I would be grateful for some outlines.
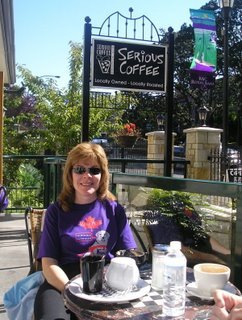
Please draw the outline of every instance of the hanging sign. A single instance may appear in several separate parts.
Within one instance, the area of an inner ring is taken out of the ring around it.
[[[215,85],[215,75],[213,72],[209,72],[193,70],[191,68],[190,73],[190,83],[192,87],[197,88],[206,89],[213,88]]]
[[[229,182],[231,182],[242,183],[242,169],[240,168],[229,168],[231,169],[226,169]]]
[[[95,88],[106,88],[130,91],[166,92],[167,48],[168,47],[159,45],[147,45],[135,43],[93,39],[92,46],[92,63],[91,67],[92,71],[91,80],[91,86]]]
[[[213,11],[207,10],[196,10],[190,9],[191,19],[193,23],[195,39],[194,54],[191,65],[190,69],[191,83],[192,86],[203,89],[213,87],[215,83],[215,74],[217,61],[216,46],[216,31],[215,16]]]

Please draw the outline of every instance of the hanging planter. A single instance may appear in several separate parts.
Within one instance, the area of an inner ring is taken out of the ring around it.
[[[121,136],[117,136],[117,139],[118,143],[120,146],[129,148],[133,147],[134,143],[136,142],[137,136],[119,135]]]
[[[126,123],[123,127],[117,134],[116,138],[119,145],[123,147],[129,147],[129,148],[133,147],[133,146],[137,139],[140,134],[140,130],[135,127],[137,126],[133,123]]]

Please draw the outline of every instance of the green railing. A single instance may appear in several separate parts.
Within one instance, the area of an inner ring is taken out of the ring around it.
[[[42,208],[48,206],[51,202],[55,201],[59,192],[61,187],[62,175],[62,170],[66,157],[64,156],[42,155],[3,155],[4,165],[7,169],[10,165],[10,169],[15,168],[16,172],[21,165],[26,165],[30,163],[41,173],[42,180],[38,183],[41,187],[31,185],[25,186],[21,186],[17,184],[15,179],[13,178],[14,182],[10,185],[5,184],[7,191],[9,200],[9,204],[8,208],[4,210],[6,213],[13,212],[25,212],[26,207],[30,206],[36,208]]]
[[[41,193],[41,189],[37,187],[8,187],[7,189],[7,193],[9,201],[8,209],[7,207],[5,210],[7,212],[24,212],[25,208],[28,206],[36,207],[39,208],[43,207],[43,197]]]
[[[119,184],[133,186],[138,188],[142,187],[157,188],[168,190],[181,191],[210,196],[215,196],[232,199],[236,206],[236,213],[232,220],[231,231],[231,243],[232,259],[231,263],[232,269],[232,277],[235,284],[241,289],[242,287],[242,198],[242,184],[197,180],[184,179],[164,177],[150,176],[138,174],[131,174],[115,172],[111,170],[112,174],[112,185],[113,187]],[[26,206],[45,207],[50,203],[55,201],[61,187],[61,180],[63,164],[65,161],[65,156],[53,156],[4,156],[4,161],[14,164],[15,161],[36,161],[40,162],[38,167],[41,167],[44,173],[44,191],[33,186],[21,187],[16,186],[12,187],[6,185],[8,191],[11,198],[18,204],[13,208],[9,207],[6,211],[20,212],[26,208]],[[116,167],[116,162],[120,162],[120,166],[114,171],[121,171],[128,163],[128,159],[110,159],[110,169],[113,161]],[[22,199],[28,199],[26,203],[22,204]],[[137,162],[131,159],[134,163]]]
[[[5,185],[7,189],[10,203],[7,209],[4,210],[7,212],[24,212],[25,208],[29,206],[36,208],[41,208],[46,207],[51,203],[55,201],[61,189],[62,181],[62,176],[63,166],[65,162],[66,156],[62,155],[58,156],[52,155],[4,155],[4,166],[11,165],[9,166],[17,168],[22,164],[26,164],[31,163],[42,172],[42,179],[41,183],[43,187],[39,188],[35,186],[27,185],[29,186],[21,186],[15,185],[16,180],[14,180],[14,186],[10,185]],[[110,172],[130,172],[138,174],[146,174],[146,165],[149,163],[157,163],[164,164],[164,160],[139,159],[127,158],[109,158],[109,168]],[[171,162],[175,165],[184,165],[184,176],[186,176],[186,168],[190,161],[182,160],[174,160]]]
[[[233,201],[236,205],[236,212],[231,221],[231,274],[231,278],[234,284],[241,290],[242,288],[242,215],[242,184],[209,181],[205,180],[195,180],[153,176],[118,173],[112,173],[112,190],[117,191],[118,185],[127,186],[136,186],[137,190],[141,188],[157,188],[167,190],[194,193],[210,197],[228,198],[233,199]]]

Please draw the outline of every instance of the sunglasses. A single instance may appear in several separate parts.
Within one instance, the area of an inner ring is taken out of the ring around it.
[[[101,173],[101,169],[96,167],[87,168],[80,166],[75,166],[77,167],[73,167],[73,169],[72,169],[74,173],[81,175],[85,173],[86,172],[87,172],[93,176],[93,175],[97,175]]]

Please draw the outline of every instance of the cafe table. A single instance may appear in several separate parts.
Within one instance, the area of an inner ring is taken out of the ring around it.
[[[133,299],[132,297],[131,301],[124,301],[126,298],[115,297],[109,301],[109,296],[106,301],[105,297],[99,301],[100,294],[97,294],[97,299],[94,294],[90,296],[84,294],[85,298],[88,297],[88,299],[84,299],[79,283],[80,275],[78,275],[72,279],[66,284],[64,292],[64,297],[67,308],[73,312],[76,315],[77,319],[87,320],[98,319],[110,319],[114,320],[131,319],[141,320],[156,319],[171,319],[171,317],[165,317],[162,313],[162,291],[156,291],[150,288],[151,280],[151,265],[147,264],[139,270],[142,280],[142,290],[144,289],[147,293],[140,297]],[[187,289],[186,296],[186,304],[185,315],[174,319],[205,319],[205,317],[203,316],[196,318],[199,313],[204,311],[209,311],[212,307],[214,303],[212,298],[206,298],[193,295],[194,294]],[[223,289],[235,294],[240,295],[240,291],[231,283],[229,281]],[[187,285],[194,283],[193,268],[187,268]]]

